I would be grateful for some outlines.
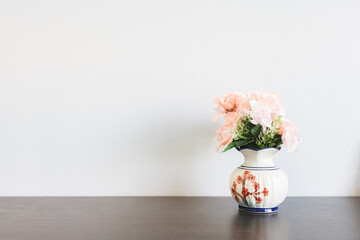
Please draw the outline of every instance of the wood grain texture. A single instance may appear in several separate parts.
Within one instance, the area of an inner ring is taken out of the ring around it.
[[[0,239],[55,240],[61,239],[74,240],[98,240],[176,239],[271,239],[279,240],[284,239],[360,239],[360,198],[312,198],[302,198],[288,197],[280,207],[279,213],[274,215],[253,215],[239,212],[236,204],[231,198],[221,197],[36,197],[32,198],[0,198]]]

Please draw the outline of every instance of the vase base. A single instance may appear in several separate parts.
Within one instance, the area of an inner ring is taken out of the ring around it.
[[[259,214],[267,214],[276,213],[278,211],[278,207],[268,208],[253,208],[241,206],[239,204],[239,210],[250,213]]]

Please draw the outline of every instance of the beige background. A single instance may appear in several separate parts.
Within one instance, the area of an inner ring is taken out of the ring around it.
[[[209,122],[214,113],[213,97],[227,92],[253,90],[278,92],[283,104],[288,110],[288,118],[296,122],[303,138],[298,153],[292,154],[283,149],[274,160],[289,176],[290,196],[339,196],[360,195],[360,107],[360,2],[355,0],[335,1],[324,0],[286,1],[156,1],[135,0],[121,1],[87,1],[83,0],[61,1],[0,0],[0,196],[57,195],[156,195],[229,196],[228,179],[232,170],[241,163],[242,157],[235,151],[224,154],[215,154],[215,131],[221,124]]]

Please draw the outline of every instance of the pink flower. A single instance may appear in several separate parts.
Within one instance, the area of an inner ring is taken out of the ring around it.
[[[217,113],[212,120],[215,121],[216,121],[220,114],[226,114],[230,112],[238,112],[240,103],[239,94],[234,93],[230,93],[230,94],[223,95],[216,98],[215,101],[215,103],[219,106],[215,109],[217,112]]]
[[[216,98],[215,103],[219,106],[215,109],[218,113],[213,117],[212,121],[216,121],[218,117],[222,114],[225,114],[224,121],[225,125],[237,122],[241,119],[241,113],[242,115],[249,114],[250,112],[250,105],[248,99],[244,94],[240,93],[231,93]]]
[[[250,116],[251,114],[253,124],[260,124],[265,132],[266,127],[271,127],[271,122],[279,116],[285,114],[285,109],[281,106],[279,98],[276,93],[256,93],[250,92],[246,94],[249,98],[251,109]]]
[[[250,113],[251,109],[250,103],[248,97],[245,97],[247,96],[241,93],[239,93],[239,109],[242,115],[246,115]]]
[[[289,152],[293,152],[297,150],[296,147],[297,144],[301,142],[301,138],[296,127],[294,123],[288,120],[284,119],[283,119],[281,123],[280,128],[278,133],[281,135],[282,135],[282,141],[288,150]]]
[[[230,112],[226,113],[226,114],[224,118],[224,124],[226,125],[234,123],[240,120],[240,118],[241,118],[239,113],[237,112]]]
[[[261,100],[257,102],[256,101],[252,101],[250,102],[252,109],[251,113],[250,114],[252,118],[251,123],[256,124],[254,125],[260,124],[263,128],[264,131],[266,127],[271,127],[272,120],[272,114],[271,109]]]
[[[251,100],[255,100],[255,101],[259,100],[262,96],[262,93],[256,92],[248,92],[247,91],[246,96],[249,100],[249,101]]]
[[[279,130],[278,134],[281,135],[283,134],[285,130],[290,128],[295,127],[295,124],[292,122],[288,120],[284,119],[282,119]]]
[[[280,100],[277,94],[275,93],[264,93],[262,99],[263,100],[265,105],[269,107],[271,111],[271,115],[272,119],[276,119],[279,115],[285,115],[285,110],[281,104],[280,105]]]
[[[216,151],[220,151],[218,150],[222,147],[225,147],[230,143],[233,141],[233,137],[231,136],[230,131],[235,129],[236,128],[236,124],[228,124],[230,125],[225,125],[223,126],[215,132],[220,136],[215,139],[219,141],[220,141],[219,145],[217,146]]]

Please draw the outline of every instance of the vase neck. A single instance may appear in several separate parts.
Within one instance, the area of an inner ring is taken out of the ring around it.
[[[273,161],[273,159],[274,155],[280,150],[273,148],[268,148],[264,149],[258,150],[244,149],[239,151],[243,154],[243,155],[245,159],[244,164],[243,162],[242,166],[253,167],[274,167],[275,165]]]

